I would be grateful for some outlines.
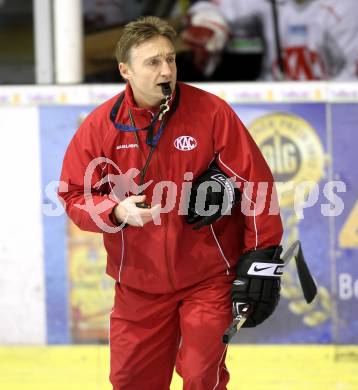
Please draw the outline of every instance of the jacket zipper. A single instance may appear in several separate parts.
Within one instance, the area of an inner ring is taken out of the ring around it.
[[[169,218],[167,214],[163,214],[164,218],[165,218],[164,231],[164,252],[166,265],[167,267],[169,283],[174,292],[176,290],[174,285],[174,281],[171,267],[168,254],[168,246],[167,242],[168,242],[167,238],[168,234],[168,230]],[[160,164],[159,157],[158,153],[155,153],[157,166],[158,171],[161,178],[162,178],[162,173],[160,168]]]
[[[170,263],[168,258],[167,237],[167,233],[168,229],[166,228],[165,227],[164,234],[164,252],[167,269],[168,273],[168,277],[169,283],[174,292],[176,290],[174,286],[173,276],[171,270]],[[160,168],[160,164],[159,160],[158,153],[153,153],[154,151],[153,147],[152,146],[151,151],[153,154],[153,158],[155,155],[155,157],[157,168],[158,173],[159,171],[160,177],[162,177],[162,174]],[[135,126],[131,111],[129,111],[130,120],[133,127],[134,126]],[[140,149],[139,138],[137,132],[134,133],[137,142]],[[148,110],[152,117],[153,119],[154,113],[149,110]],[[165,214],[166,223],[168,223],[168,220],[166,215]],[[145,177],[141,177],[142,180]],[[143,174],[143,169],[141,173]],[[155,148],[158,149],[158,146]],[[148,162],[148,158],[147,156],[147,160]],[[144,183],[139,183],[142,184]],[[124,239],[123,242],[124,244]]]

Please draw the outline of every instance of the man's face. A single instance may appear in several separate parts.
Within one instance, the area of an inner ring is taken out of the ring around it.
[[[138,106],[142,107],[153,106],[157,106],[164,97],[162,91],[160,84],[168,82],[173,90],[175,87],[177,72],[175,60],[175,53],[174,48],[170,40],[162,36],[156,36],[131,49],[128,63],[119,63],[119,69],[122,76],[129,81],[132,88],[134,97]]]

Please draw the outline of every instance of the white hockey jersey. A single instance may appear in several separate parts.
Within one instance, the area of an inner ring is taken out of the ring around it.
[[[358,64],[358,0],[305,0],[301,1],[291,0],[277,0],[278,20],[278,29],[281,43],[286,79],[293,80],[322,80],[326,79],[343,80],[352,80],[357,78]],[[262,78],[268,80],[280,78],[277,56],[272,7],[270,0],[217,0],[209,2],[201,1],[193,5],[190,12],[200,12],[208,7],[215,9],[224,16],[230,27],[231,36],[227,44],[226,50],[232,52],[236,50],[242,52],[243,47],[235,44],[242,34],[243,28],[257,25],[256,20],[260,22],[264,39],[264,62]]]

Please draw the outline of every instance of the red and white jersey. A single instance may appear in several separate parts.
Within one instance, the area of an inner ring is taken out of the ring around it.
[[[356,0],[308,0],[299,2],[294,0],[277,0],[278,18],[278,28],[282,47],[286,78],[293,80],[320,80],[324,79],[345,80],[351,80],[357,78],[358,56],[358,13]],[[216,0],[209,3],[205,2],[198,2],[192,7],[200,12],[201,7],[211,7],[224,15],[230,26],[231,36],[228,46],[234,47],[230,42],[238,38],[242,32],[242,26],[249,24],[247,20],[260,20],[265,43],[265,59],[263,69],[262,78],[267,80],[279,78],[271,1],[265,0]]]

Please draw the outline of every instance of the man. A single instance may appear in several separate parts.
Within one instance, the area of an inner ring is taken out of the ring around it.
[[[358,75],[358,42],[356,38],[358,31],[358,24],[356,16],[356,0],[337,1],[331,0],[220,0],[216,1],[198,1],[189,10],[189,23],[182,37],[194,50],[194,62],[208,78],[220,78],[224,75],[225,80],[238,80],[244,59],[257,53],[263,53],[262,69],[260,78],[266,80],[356,80]],[[220,63],[220,54],[224,55]]]
[[[251,275],[247,269],[255,256],[270,267],[279,262],[279,245],[282,234],[281,220],[277,211],[272,175],[256,145],[230,106],[216,96],[176,81],[175,53],[173,43],[175,32],[167,23],[155,17],[145,17],[126,25],[118,43],[116,52],[120,74],[127,83],[125,91],[96,108],[85,120],[70,143],[64,159],[61,180],[63,185],[59,193],[63,200],[68,214],[81,229],[103,233],[105,246],[108,254],[107,273],[117,281],[114,305],[110,320],[111,382],[115,390],[169,390],[174,367],[183,378],[185,390],[225,389],[230,377],[225,366],[226,347],[222,342],[223,333],[232,320],[232,303],[250,302],[254,309],[250,322],[251,327],[263,321],[273,312],[279,298],[279,277]],[[209,203],[224,203],[220,188],[225,188],[231,199],[221,213],[200,213],[200,202],[193,203],[193,194],[199,194],[206,181],[232,177],[231,181],[218,181],[219,191],[214,185],[207,191]],[[237,204],[238,189],[243,199],[242,206]],[[232,284],[238,275],[240,283]]]

